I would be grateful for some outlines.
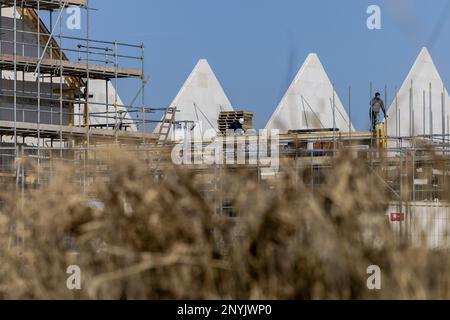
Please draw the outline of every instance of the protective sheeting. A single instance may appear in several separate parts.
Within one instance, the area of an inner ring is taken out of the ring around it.
[[[119,95],[116,96],[116,90],[113,83],[102,80],[90,80],[89,85],[89,89],[91,96],[89,100],[89,111],[90,115],[89,120],[89,124],[94,126],[97,125],[107,125],[112,127],[117,125],[118,130],[121,126],[124,130],[131,131],[137,131],[137,127],[132,117],[125,107],[123,107],[124,104]],[[84,106],[80,108],[76,108],[78,116],[75,116],[74,124],[82,126],[83,122],[83,116]]]
[[[422,48],[419,55],[416,60],[388,111],[387,128],[388,135],[393,137],[432,136],[448,134],[449,130],[450,112],[450,101],[448,93],[429,52],[426,48]]]
[[[305,130],[328,129],[336,128],[343,132],[354,131],[353,127],[350,123],[348,115],[343,106],[338,96],[334,91],[333,86],[317,55],[313,53],[309,55],[269,121],[265,129],[272,130],[277,129],[284,133],[290,130]]]
[[[392,203],[389,207],[387,212],[393,231],[400,235],[406,235],[411,242],[411,245],[415,247],[426,247],[430,249],[450,249],[450,205],[448,202],[430,201],[425,201],[423,202],[408,202],[408,211],[404,205],[402,210],[399,203]]]
[[[198,137],[210,138],[216,135],[218,130],[218,121],[219,113],[223,111],[233,111],[232,106],[216,76],[207,61],[203,59],[199,61],[173,101],[169,106],[177,109],[175,120],[175,127],[170,129],[169,139],[174,140],[180,140],[184,139],[187,125],[191,135]],[[159,133],[159,124],[155,129],[155,133]]]

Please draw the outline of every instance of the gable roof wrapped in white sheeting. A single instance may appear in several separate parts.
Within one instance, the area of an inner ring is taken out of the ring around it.
[[[345,132],[354,131],[353,127],[350,123],[348,115],[334,89],[332,84],[324,68],[317,55],[313,53],[309,55],[266,126],[267,130],[277,129],[284,133],[290,130],[338,129]]]
[[[170,129],[169,139],[174,140],[183,140],[185,131],[183,122],[193,122],[195,126],[193,130],[194,136],[208,138],[215,136],[218,130],[218,121],[219,113],[223,111],[233,111],[233,108],[220,83],[216,77],[207,60],[201,59],[197,64],[170,105],[173,108],[178,108],[174,120],[180,124],[175,126],[175,130]],[[155,129],[155,133],[159,133],[159,124]]]
[[[430,54],[426,48],[422,48],[414,64],[408,74],[388,111],[387,127],[388,135],[395,137],[407,137],[427,135],[440,135],[449,133],[448,123],[450,116],[450,101],[448,93]]]

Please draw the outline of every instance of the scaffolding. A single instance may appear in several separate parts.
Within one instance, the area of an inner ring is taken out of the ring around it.
[[[146,76],[144,72],[144,45],[98,40],[90,38],[90,14],[89,0],[0,0],[0,17],[5,9],[14,12],[8,20],[0,19],[0,184],[13,184],[22,190],[38,187],[50,181],[55,171],[55,164],[61,162],[69,164],[78,170],[76,175],[80,187],[88,193],[90,183],[109,178],[108,168],[101,155],[108,151],[104,146],[113,143],[121,145],[123,151],[137,156],[158,181],[172,165],[171,155],[175,142],[168,141],[169,131],[177,125],[176,106],[166,109],[147,108],[145,101]],[[297,181],[308,184],[312,193],[323,183],[339,151],[343,150],[366,162],[368,169],[373,171],[384,184],[392,201],[392,210],[410,217],[412,203],[446,202],[446,188],[450,183],[450,120],[444,111],[444,97],[442,104],[442,132],[435,134],[430,120],[430,129],[417,134],[414,129],[414,121],[410,121],[410,135],[400,136],[402,109],[395,110],[395,135],[390,135],[384,123],[377,132],[352,132],[352,87],[348,92],[349,132],[339,132],[333,118],[333,128],[294,131],[278,136],[280,164],[279,173],[269,174],[259,162],[253,163],[249,161],[260,150],[249,147],[250,141],[261,139],[256,135],[245,135],[243,163],[222,163],[206,164],[202,161],[206,156],[204,149],[211,141],[202,141],[200,151],[196,153],[198,142],[184,142],[184,148],[191,150],[192,164],[185,165],[185,170],[192,170],[205,180],[203,193],[214,200],[216,213],[233,217],[237,216],[232,204],[223,198],[223,174],[227,171],[247,171],[259,183],[269,185],[288,171],[295,170]],[[85,11],[85,37],[76,37],[63,34],[62,13],[70,5]],[[121,79],[135,79],[137,94],[129,105],[120,103],[118,91]],[[166,123],[170,127],[155,134],[145,132],[149,123]],[[93,85],[100,86],[105,94],[105,101],[97,101],[91,94]],[[167,112],[162,121],[152,121],[148,115],[158,110]],[[399,232],[404,232],[412,220],[404,219]],[[230,138],[233,150],[239,148],[234,136]],[[336,93],[333,88],[332,108],[334,118]],[[230,159],[225,146],[221,159]],[[213,139],[228,139],[224,131],[222,135]],[[33,161],[38,166],[28,166],[28,160]],[[409,110],[409,118],[414,120],[414,113]],[[387,102],[387,86],[385,86],[385,101]],[[425,91],[423,95],[425,114]],[[413,105],[411,93],[409,104]]]
[[[0,80],[0,96],[3,102],[0,107],[0,135],[15,148],[25,144],[27,138],[31,138],[39,153],[40,149],[57,144],[61,150],[79,143],[89,146],[92,142],[109,138],[116,142],[122,139],[144,141],[155,139],[152,134],[145,133],[145,126],[149,123],[148,114],[154,112],[145,106],[144,45],[98,40],[90,38],[90,13],[89,0],[22,0],[0,0],[0,7]],[[84,11],[86,19],[82,27],[86,34],[84,38],[63,34],[63,13],[66,8],[74,6]],[[120,79],[135,79],[137,95],[130,106],[121,103],[118,94]],[[105,100],[93,99],[92,88],[94,84],[105,93]],[[114,98],[110,99],[112,87],[114,91]],[[140,99],[140,106],[133,105]]]

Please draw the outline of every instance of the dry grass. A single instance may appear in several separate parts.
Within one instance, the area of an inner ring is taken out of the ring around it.
[[[372,176],[365,165],[344,156],[340,157],[324,183],[312,195],[309,186],[297,179],[296,173],[287,171],[274,185],[269,186],[242,172],[224,174],[221,197],[230,200],[240,214],[239,219],[231,219],[215,214],[215,196],[203,197],[199,178],[190,172],[175,168],[169,170],[164,179],[157,182],[135,157],[118,153],[108,160],[112,172],[107,183],[94,184],[91,190],[105,207],[96,207],[82,194],[70,167],[60,166],[49,185],[26,193],[26,201],[20,201],[20,190],[12,190],[2,195],[3,205],[0,212],[0,298],[7,299],[234,299],[367,299],[450,298],[450,273],[447,267],[450,255],[446,252],[433,252],[422,248],[411,248],[401,243],[388,226],[385,215],[387,196],[380,181]],[[82,269],[82,291],[69,291],[66,287],[66,268],[74,263]],[[368,291],[366,268],[374,263],[382,268],[382,291]],[[73,239],[75,248],[71,248],[67,239]]]

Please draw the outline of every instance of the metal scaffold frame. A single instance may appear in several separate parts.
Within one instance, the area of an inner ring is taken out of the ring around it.
[[[149,123],[146,114],[154,112],[145,103],[144,44],[139,45],[91,39],[90,34],[90,13],[89,0],[1,0],[0,5],[0,14],[4,8],[13,9],[12,26],[0,25],[0,96],[11,101],[12,107],[2,105],[1,110],[12,113],[11,121],[0,120],[0,136],[11,137],[15,148],[20,144],[17,138],[22,137],[22,145],[29,136],[37,139],[38,152],[46,145],[54,146],[54,142],[58,142],[61,149],[68,146],[75,141],[89,145],[92,138],[106,138],[110,136],[117,142],[124,137],[128,139],[153,139],[152,135],[145,133],[145,125]],[[86,31],[86,37],[76,37],[63,34],[62,12],[69,6],[76,6],[84,11],[86,19],[83,27]],[[119,80],[124,78],[139,79],[139,94],[129,106],[120,102],[118,92]],[[91,96],[90,85],[93,80],[106,82],[106,101],[95,101]],[[12,72],[12,88],[2,86],[4,72]],[[110,101],[109,84],[114,81],[115,88],[114,101]],[[124,132],[133,126],[143,134]],[[25,104],[35,106],[34,110],[25,109]],[[139,96],[141,100],[141,106],[134,106]],[[28,82],[34,82],[32,89],[26,87]],[[85,136],[84,142],[79,139],[83,131]],[[121,66],[130,63],[137,65],[132,67]],[[30,115],[36,119],[31,121],[26,119]],[[43,122],[43,118],[51,118],[47,123]],[[44,12],[49,28],[44,22]],[[92,123],[90,119],[96,119],[98,123]],[[7,52],[6,48],[12,48],[12,52]],[[58,13],[56,21],[53,16]],[[31,29],[30,25],[37,29]]]
[[[65,149],[78,145],[89,148],[92,144],[118,142],[137,144],[155,140],[155,135],[146,132],[146,123],[154,123],[146,115],[155,111],[145,105],[145,87],[147,82],[144,72],[145,61],[144,44],[133,44],[92,39],[90,32],[91,22],[89,0],[0,0],[0,7],[0,93],[0,97],[12,103],[0,107],[2,111],[12,113],[11,119],[0,119],[0,141],[4,146],[4,137],[13,144],[15,157],[19,163],[23,153],[19,151],[27,145],[26,138],[33,138],[32,143],[38,166],[37,181],[40,182],[40,169],[42,162],[46,159],[44,150],[56,148],[55,142],[62,158]],[[86,32],[85,38],[63,34],[63,12],[70,6],[84,10],[85,20],[83,27]],[[129,106],[121,103],[118,92],[119,80],[127,78],[139,80],[139,91]],[[95,81],[105,81],[105,101],[95,101],[91,95],[91,82]],[[13,8],[12,25],[2,25],[4,8]],[[12,88],[4,87],[3,72],[12,72]],[[110,101],[110,85],[113,81],[114,87],[114,100]],[[140,97],[142,106],[134,106]],[[34,83],[31,88],[27,88],[27,82]],[[6,48],[12,48],[12,52],[7,52]],[[48,23],[44,23],[43,13]],[[133,67],[123,66],[133,63]],[[57,17],[55,22],[54,16],[56,12]],[[31,116],[32,120],[26,119]]]
[[[177,105],[164,109],[146,108],[145,90],[148,80],[144,72],[145,60],[145,48],[143,44],[131,44],[92,39],[89,0],[0,0],[0,17],[4,8],[13,8],[12,25],[3,25],[0,20],[0,102],[7,101],[7,106],[0,105],[0,110],[12,115],[11,119],[0,119],[0,180],[12,178],[21,189],[39,186],[50,180],[57,160],[73,164],[79,171],[77,178],[84,191],[92,180],[106,178],[103,164],[97,154],[105,143],[122,143],[123,151],[139,154],[143,164],[159,179],[171,165],[171,142],[168,138],[175,125],[184,122],[187,136],[187,121],[176,119]],[[333,165],[339,150],[346,150],[367,162],[367,167],[379,176],[401,213],[407,213],[411,202],[441,200],[450,176],[450,116],[445,113],[446,91],[443,87],[438,122],[442,122],[442,132],[436,131],[432,106],[438,103],[432,99],[432,84],[423,93],[423,101],[414,101],[413,89],[416,84],[411,80],[408,97],[400,98],[396,89],[393,103],[395,130],[389,131],[385,122],[377,132],[354,132],[352,126],[352,88],[348,87],[348,132],[339,131],[336,119],[340,111],[337,107],[339,100],[334,84],[326,94],[330,96],[332,127],[308,132],[295,132],[279,136],[281,158],[285,161],[280,171],[295,169],[297,182],[308,185],[312,193],[316,191]],[[189,165],[185,168],[210,178],[204,192],[215,194],[216,212],[223,213],[233,210],[223,197],[222,175],[228,170],[247,170],[262,184],[271,179],[262,174],[262,167],[257,164],[238,164]],[[76,6],[85,12],[84,37],[77,37],[65,34],[62,22],[63,11],[69,6]],[[120,103],[119,88],[121,79],[135,79],[138,83],[136,94],[129,105]],[[104,81],[105,101],[97,101],[90,95],[96,81]],[[423,114],[423,132],[416,132],[414,106]],[[146,134],[146,126],[151,123],[161,123],[159,134]],[[152,121],[147,115],[156,111],[166,111],[162,121]],[[409,133],[402,135],[402,116],[409,119]],[[31,159],[38,164],[35,168],[26,168],[24,159]],[[26,145],[26,138],[34,138],[35,146]],[[388,86],[384,86],[384,101],[388,102]],[[10,138],[10,147],[3,145],[3,137]],[[253,150],[246,149],[244,158],[249,159]],[[7,81],[3,77],[5,71],[13,74]],[[201,152],[192,156],[201,159],[206,156]],[[36,116],[34,121],[26,121],[30,114]],[[113,100],[110,99],[110,88],[114,88]],[[373,95],[373,86],[370,82],[370,99]],[[399,108],[399,101],[410,107]],[[185,140],[184,146],[191,149],[191,144]],[[436,155],[439,159],[440,168],[436,168]],[[135,125],[137,131],[126,130]],[[94,124],[93,119],[105,120]],[[428,102],[429,115],[425,107]],[[248,139],[259,139],[248,135]],[[140,100],[141,106],[135,106]]]

